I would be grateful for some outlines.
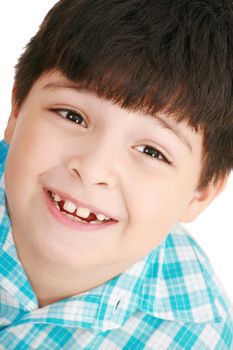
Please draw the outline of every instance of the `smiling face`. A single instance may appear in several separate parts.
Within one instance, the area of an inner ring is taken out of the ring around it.
[[[94,95],[76,88],[74,83],[57,73],[53,72],[42,76],[34,85],[20,109],[14,106],[6,132],[6,141],[11,143],[6,166],[6,185],[8,206],[17,248],[21,256],[33,254],[47,261],[53,261],[59,266],[66,266],[72,269],[96,267],[113,269],[115,275],[144,256],[160,243],[175,223],[180,220],[192,220],[197,214],[201,194],[196,191],[201,169],[201,153],[202,137],[183,123],[177,124],[173,119],[160,114],[156,118],[123,109],[109,101],[100,99]],[[116,220],[113,224],[87,230],[68,223],[68,219],[62,220],[51,208],[52,202],[48,205],[48,189],[63,196],[76,204],[81,202]]]

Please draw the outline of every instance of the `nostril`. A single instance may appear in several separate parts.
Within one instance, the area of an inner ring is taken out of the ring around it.
[[[78,169],[72,168],[71,171],[72,175],[79,176],[80,176],[78,171],[76,170]]]
[[[99,182],[98,185],[108,186],[106,182]]]

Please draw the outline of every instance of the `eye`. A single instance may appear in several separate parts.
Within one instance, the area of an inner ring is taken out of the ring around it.
[[[53,112],[54,112],[63,118],[67,119],[67,120],[75,123],[81,125],[84,120],[85,123],[85,120],[80,113],[74,111],[69,109],[68,109],[55,108],[50,110]]]
[[[145,145],[146,146],[139,146],[138,148],[144,149],[144,152],[141,152],[149,156],[149,157],[154,158],[160,161],[167,162],[165,163],[171,164],[172,162],[165,157],[162,152],[153,147]]]

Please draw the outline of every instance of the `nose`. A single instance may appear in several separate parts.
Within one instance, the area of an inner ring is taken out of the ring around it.
[[[117,160],[117,154],[120,154],[119,147],[114,147],[113,143],[106,142],[102,141],[97,143],[93,142],[91,145],[82,147],[76,150],[74,156],[71,156],[68,162],[68,169],[70,173],[73,177],[79,178],[83,185],[87,187],[98,186],[103,186],[107,188],[112,188],[116,186],[118,176],[118,172],[117,168],[119,164],[119,160]]]

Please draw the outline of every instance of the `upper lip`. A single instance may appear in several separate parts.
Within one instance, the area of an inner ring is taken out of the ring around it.
[[[112,215],[105,212],[98,208],[85,203],[77,200],[78,199],[75,199],[68,194],[60,192],[60,191],[50,188],[48,188],[46,189],[54,193],[59,195],[62,198],[66,200],[68,200],[75,204],[78,207],[87,208],[92,212],[99,214],[102,214],[109,218],[113,220],[118,221],[118,219],[114,218]]]

